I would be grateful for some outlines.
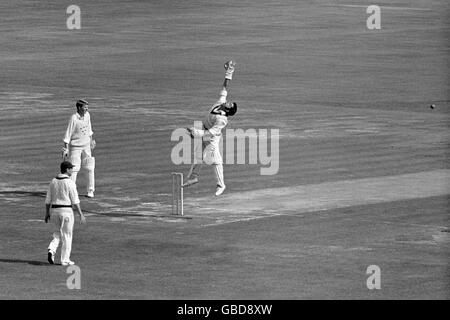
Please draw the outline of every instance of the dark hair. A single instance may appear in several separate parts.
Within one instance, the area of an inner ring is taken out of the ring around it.
[[[78,100],[76,103],[76,107],[78,107],[76,108],[81,107],[85,105],[88,105],[88,102],[86,100],[82,99]]]
[[[74,167],[72,163],[68,161],[65,161],[60,164],[60,169],[61,173],[65,173],[68,171],[66,170]]]
[[[236,114],[237,110],[237,103],[233,102],[232,104],[232,108],[228,109],[227,110],[227,116],[232,116]]]

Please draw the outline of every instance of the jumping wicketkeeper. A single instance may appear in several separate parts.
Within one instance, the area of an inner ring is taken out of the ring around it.
[[[220,93],[220,98],[212,107],[203,121],[203,129],[187,128],[192,138],[202,138],[202,152],[196,152],[195,158],[200,153],[200,157],[196,158],[190,169],[186,183],[182,186],[189,186],[198,182],[198,178],[200,173],[201,165],[204,162],[213,166],[216,179],[217,188],[215,195],[218,196],[222,194],[226,187],[224,182],[223,169],[223,161],[219,149],[219,145],[222,134],[221,131],[228,123],[228,117],[233,116],[237,110],[237,104],[233,102],[227,102],[227,87],[233,76],[235,64],[233,61],[227,61],[224,66],[226,71],[222,89]]]

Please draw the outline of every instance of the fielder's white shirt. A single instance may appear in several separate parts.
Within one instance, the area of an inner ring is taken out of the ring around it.
[[[82,118],[78,112],[77,112],[71,116],[63,141],[68,144],[72,146],[80,147],[85,146],[90,144],[90,139],[93,134],[90,118],[89,112],[86,112]]]
[[[67,174],[58,174],[58,176],[52,180],[48,188],[45,202],[46,204],[67,205],[79,204],[80,202],[77,190],[76,185],[70,178]]]
[[[227,117],[223,115],[219,112],[215,113],[214,111],[222,104],[226,102],[227,92],[224,88],[220,94],[220,98],[213,106],[205,119],[204,118],[203,124],[204,128],[209,131],[212,136],[221,136],[221,130],[227,125],[228,121]]]

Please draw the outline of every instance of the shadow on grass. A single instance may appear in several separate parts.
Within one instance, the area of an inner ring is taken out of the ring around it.
[[[5,263],[23,263],[33,265],[42,266],[44,265],[49,266],[51,265],[47,262],[30,260],[12,259],[1,259],[0,257],[0,263],[4,262]]]
[[[114,217],[134,217],[155,218],[164,218],[176,220],[177,219],[182,219],[189,220],[193,217],[177,215],[163,214],[149,214],[145,213],[141,214],[137,213],[126,213],[114,212],[110,213],[106,212],[102,212],[87,210],[86,209],[82,212],[89,213],[101,216]]]
[[[22,191],[16,190],[18,191],[11,190],[13,191],[0,191],[0,195],[2,194],[9,195],[7,194],[16,195],[32,196],[41,197],[46,197],[46,192],[44,191]]]

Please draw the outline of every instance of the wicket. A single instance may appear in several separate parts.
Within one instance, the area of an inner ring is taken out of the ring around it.
[[[179,215],[183,216],[183,186],[182,188],[183,182],[183,175],[182,173],[172,172],[172,214],[175,215]]]

